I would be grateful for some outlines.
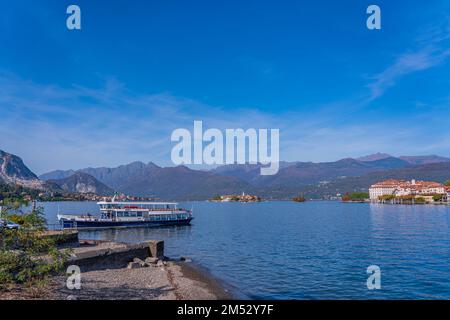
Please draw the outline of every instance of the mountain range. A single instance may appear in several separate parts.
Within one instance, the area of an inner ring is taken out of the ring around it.
[[[296,187],[300,185],[307,185],[349,176],[358,176],[382,170],[400,168],[412,166],[410,162],[393,157],[386,158],[372,161],[363,161],[350,158],[340,160],[333,162],[323,162],[319,163],[307,162],[298,162],[284,163],[280,166],[280,170],[276,175],[268,176],[261,176],[259,170],[259,165],[241,165],[223,166],[213,170],[216,174],[227,176],[232,176],[243,180],[257,187]]]
[[[450,179],[450,158],[435,156],[408,156],[394,157],[383,152],[359,158],[347,158],[332,162],[281,162],[278,174],[271,176],[260,176],[260,164],[236,165],[227,165],[208,170],[194,170],[185,166],[169,167],[161,167],[153,163],[135,162],[113,168],[102,167],[98,168],[87,168],[76,170],[56,170],[37,177],[25,166],[19,157],[0,151],[0,183],[19,184],[43,189],[56,188],[69,192],[94,193],[101,195],[111,195],[115,190],[130,195],[150,197],[167,200],[202,200],[218,195],[236,193],[254,193],[269,199],[287,199],[301,192],[310,197],[323,197],[351,191],[365,191],[372,183],[386,178],[421,179],[443,182]]]
[[[158,166],[151,162],[147,164],[140,162],[134,162],[127,165],[123,165],[115,168],[88,168],[77,170],[75,173],[82,173],[91,176],[100,182],[118,191],[131,195],[138,196],[151,197],[161,199],[204,199],[217,194],[224,194],[236,192],[238,190],[250,191],[251,187],[248,183],[237,178],[226,176],[221,176],[208,171],[193,170],[185,166],[169,167],[164,168]],[[60,185],[63,180],[68,179],[74,175],[73,170],[64,171],[58,170],[39,176],[43,180],[48,180]]]

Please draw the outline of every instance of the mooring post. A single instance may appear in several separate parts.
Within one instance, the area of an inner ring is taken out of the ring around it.
[[[164,241],[160,240],[149,240],[148,243],[150,251],[150,257],[161,258],[165,257],[164,256]]]

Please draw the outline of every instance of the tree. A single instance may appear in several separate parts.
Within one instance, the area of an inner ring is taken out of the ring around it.
[[[59,251],[56,246],[55,240],[45,235],[46,227],[46,222],[42,207],[34,208],[29,212],[21,215],[9,213],[10,207],[3,214],[4,220],[13,220],[20,224],[20,229],[12,229],[0,228],[0,290],[7,288],[10,285],[26,283],[30,285],[44,281],[52,274],[61,271],[68,256],[69,251]]]
[[[305,202],[306,200],[306,199],[303,194],[302,192],[299,196],[293,198],[292,200],[295,202]]]
[[[342,201],[350,201],[351,199],[350,195],[347,191],[343,197],[342,195]]]
[[[342,200],[345,201],[363,201],[370,198],[369,194],[368,193],[360,192],[356,192],[352,193],[347,193],[343,196]]]
[[[370,197],[368,193],[360,192],[358,193],[354,193],[350,194],[350,198],[353,200],[357,200],[361,201],[367,199],[371,198]]]
[[[450,186],[450,180],[448,180],[445,182],[445,186]]]

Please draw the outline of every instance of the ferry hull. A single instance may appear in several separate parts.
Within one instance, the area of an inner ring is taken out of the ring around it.
[[[171,226],[175,226],[190,225],[190,223],[193,218],[184,219],[176,220],[152,221],[76,221],[65,219],[64,218],[60,220],[63,229],[93,229],[116,228],[133,228],[152,227]]]

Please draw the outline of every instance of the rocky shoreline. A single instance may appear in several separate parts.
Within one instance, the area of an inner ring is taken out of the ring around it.
[[[80,290],[71,290],[67,289],[65,277],[55,278],[52,292],[46,299],[83,300],[203,300],[232,299],[232,295],[220,285],[218,281],[203,274],[186,262],[166,261],[163,263],[145,267],[96,270],[83,273],[81,278],[82,284]]]
[[[48,284],[41,288],[21,287],[17,286],[5,292],[0,292],[0,300],[9,299],[68,300],[218,300],[226,300],[233,299],[231,292],[219,281],[193,264],[188,258],[173,260],[162,255],[152,256],[152,242],[136,245],[129,245],[111,242],[106,242],[88,246],[82,246],[74,249],[74,257],[68,264],[80,265],[80,289],[69,289],[67,285],[68,275],[61,275],[52,277]],[[147,248],[150,244],[150,255],[145,258],[141,255],[130,259],[130,254],[137,255]],[[162,243],[158,241],[158,246]]]

